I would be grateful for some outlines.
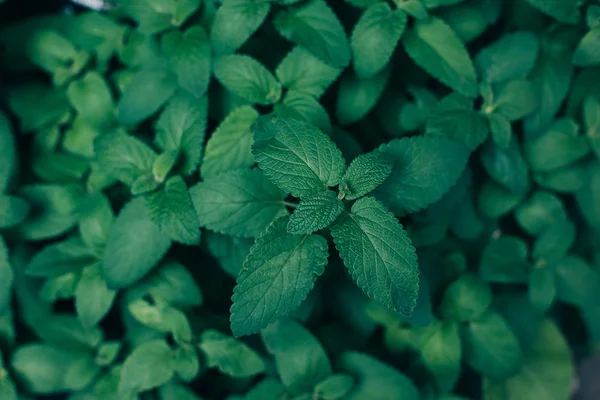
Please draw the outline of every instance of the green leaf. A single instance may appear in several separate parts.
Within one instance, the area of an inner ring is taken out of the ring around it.
[[[152,220],[144,198],[136,198],[125,205],[119,214],[110,230],[106,245],[102,266],[108,287],[113,289],[124,288],[134,283],[142,278],[159,262],[171,245],[171,241]]]
[[[328,190],[303,198],[290,217],[286,232],[293,234],[309,234],[325,228],[331,224],[342,212],[344,208],[343,204],[337,197],[335,192]]]
[[[151,116],[161,108],[173,94],[177,88],[177,78],[170,70],[148,68],[139,70],[126,86],[117,106],[118,121],[123,125],[136,125]]]
[[[156,181],[155,177],[153,173],[146,173],[135,180],[131,186],[131,194],[134,196],[151,192],[155,190],[160,186],[161,182]]]
[[[87,328],[92,327],[99,323],[109,311],[113,303],[116,296],[116,291],[108,288],[99,263],[95,263],[82,269],[81,275],[75,293],[75,306],[77,315],[83,326]]]
[[[180,176],[174,176],[168,180],[160,190],[150,193],[146,195],[146,203],[150,217],[160,228],[162,232],[174,241],[189,245],[196,245],[200,243],[200,223],[189,192],[185,183]]]
[[[368,296],[379,302],[392,311],[400,313],[409,317],[416,304],[418,288],[418,268],[415,250],[402,226],[384,206],[372,197],[365,197],[354,203],[350,212],[345,214],[330,228],[336,246],[344,263],[359,286]]]
[[[380,2],[372,5],[363,13],[354,28],[350,40],[353,56],[353,62],[354,68],[358,76],[363,79],[369,78],[378,73],[388,64],[400,38],[404,32],[407,22],[407,15],[400,9],[392,10],[388,4],[384,2]]]
[[[556,0],[549,2],[546,0],[524,0],[540,11],[556,19],[561,22],[572,24],[574,24],[578,22],[581,16],[578,9],[582,1],[564,0]]]
[[[291,394],[299,394],[309,392],[321,381],[332,374],[332,368],[325,350],[315,337],[306,329],[296,322],[288,319],[284,319],[275,322],[263,330],[261,335],[268,352],[274,356],[277,369],[283,383]]]
[[[114,106],[110,88],[107,83],[101,75],[94,71],[90,71],[81,78],[70,83],[67,89],[67,95],[71,104],[77,111],[78,118],[94,126],[104,126],[114,120]]]
[[[480,154],[481,161],[486,171],[494,180],[513,192],[513,193],[520,194],[524,193],[529,187],[529,169],[516,140],[512,140],[509,146],[504,149],[499,147],[492,142],[488,141]]]
[[[191,188],[190,192],[201,226],[217,232],[224,233],[235,236],[252,237],[258,236],[276,217],[286,213],[284,206],[285,193],[270,182],[260,170],[242,170],[232,171],[211,177]]]
[[[252,150],[255,159],[261,169],[270,180],[282,189],[297,197],[309,196],[330,187],[338,184],[345,169],[345,162],[340,151],[330,139],[316,128],[301,120],[274,116],[266,116],[258,119],[252,128],[255,140]]]
[[[537,102],[532,84],[524,80],[515,80],[500,85],[498,90],[494,99],[494,104],[487,106],[493,108],[494,112],[503,116],[510,121],[518,120],[526,116],[535,110]]]
[[[512,139],[512,128],[509,120],[505,116],[498,114],[491,114],[487,116],[490,128],[490,131],[495,144],[501,148],[506,148],[509,146]]]
[[[312,96],[302,92],[296,91],[288,91],[285,96],[282,103],[275,106],[274,112],[284,118],[298,118],[303,119],[310,124],[315,126],[325,133],[330,134],[332,130],[331,122],[326,109],[321,105],[317,99]]]
[[[233,53],[247,41],[259,28],[263,23],[269,13],[271,6],[271,0],[225,0],[217,11],[211,27],[211,43],[217,54],[224,54]]]
[[[223,373],[235,378],[242,378],[251,377],[264,371],[265,365],[260,356],[251,348],[243,342],[214,330],[206,330],[201,335],[199,347],[205,356],[207,367],[212,368],[216,367]]]
[[[32,276],[49,278],[56,277],[72,272],[78,271],[83,267],[92,263],[95,261],[95,257],[79,237],[73,237],[60,242],[48,245],[34,255],[29,262],[26,269],[26,273]]]
[[[541,261],[548,262],[555,261],[565,256],[568,251],[575,241],[575,225],[567,219],[556,222],[546,229],[537,237],[532,254],[533,258],[539,262]]]
[[[179,154],[177,150],[169,150],[159,155],[153,164],[152,170],[152,174],[155,180],[160,183],[164,182],[167,177],[171,172],[178,160]]]
[[[407,377],[397,370],[386,364],[368,355],[357,352],[347,352],[341,355],[340,369],[355,378],[356,384],[352,390],[344,399],[347,400],[360,400],[364,399],[377,400],[401,399],[406,400],[417,400],[420,398],[419,393],[413,383]]]
[[[19,197],[4,195],[0,194],[0,229],[10,228],[20,223],[25,220],[31,209],[28,203]]]
[[[416,346],[419,351],[423,363],[432,373],[438,377],[438,382],[457,375],[461,367],[462,348],[460,340],[459,329],[459,325],[455,323],[447,323],[435,322],[428,327],[423,329],[422,335],[418,340]]]
[[[393,167],[390,176],[376,189],[377,197],[396,213],[417,211],[437,202],[454,185],[461,175],[469,158],[469,150],[461,143],[438,137],[414,137],[410,138],[397,139],[381,146],[379,150],[393,162]]]
[[[527,244],[522,240],[516,237],[505,235],[497,239],[489,242],[483,251],[479,268],[479,277],[486,282],[509,283],[524,283],[528,281],[529,271]]]
[[[350,375],[342,374],[335,374],[330,376],[315,386],[313,394],[318,397],[317,398],[325,400],[336,400],[344,398],[350,391],[354,384],[354,379]]]
[[[539,45],[538,40],[534,34],[524,31],[520,31],[500,37],[500,39],[482,49],[477,55],[474,61],[480,76],[485,81],[491,83],[496,83],[525,78],[533,69],[539,53]]]
[[[545,312],[553,305],[556,295],[556,286],[553,271],[545,265],[537,265],[532,269],[529,281],[528,292],[529,300],[534,308],[540,312]]]
[[[363,196],[371,192],[387,179],[392,170],[392,163],[380,152],[375,151],[358,156],[352,162],[342,178],[340,185],[340,195],[343,195],[346,200],[353,200]]]
[[[518,373],[506,379],[495,379],[491,378],[484,381],[484,400],[527,399],[542,398],[550,400],[565,400],[571,397],[571,385],[574,369],[571,357],[571,352],[567,343],[559,329],[549,320],[545,320],[536,331],[532,346],[527,352],[523,364]]]
[[[353,73],[349,73],[344,76],[341,81],[336,106],[336,114],[337,118],[342,125],[347,125],[355,123],[364,117],[376,105],[384,90],[390,77],[391,69],[388,67],[370,78],[366,79],[360,79]]]
[[[490,179],[487,179],[481,188],[478,198],[478,209],[486,218],[496,219],[508,213],[519,204],[524,196],[524,194],[515,194],[503,186]]]
[[[140,177],[146,173],[151,172],[153,164],[156,160],[157,156],[151,148],[140,140],[133,136],[121,131],[114,131],[98,136],[94,142],[94,148],[96,155],[98,161],[106,173],[126,184],[131,185]]]
[[[0,315],[5,315],[10,308],[11,305],[12,291],[14,276],[13,270],[10,262],[8,249],[1,235],[0,238]],[[1,363],[1,354],[0,356],[0,365]]]
[[[76,372],[81,369],[80,360],[87,358],[86,354],[76,354],[54,346],[37,343],[30,343],[17,349],[12,355],[11,362],[11,366],[15,374],[29,392],[35,394],[53,394],[71,390],[82,390],[94,377],[88,378],[87,383],[74,387],[68,383],[69,372]]]
[[[241,106],[230,113],[220,124],[208,140],[201,168],[201,173],[204,179],[209,178],[223,172],[251,167],[255,163],[251,151],[253,140],[251,129],[252,124],[258,119],[259,115],[255,109],[249,106]]]
[[[583,308],[585,305],[595,303],[595,297],[600,287],[600,275],[585,261],[579,257],[571,256],[566,256],[561,260],[552,264],[552,269],[555,276],[556,293],[559,299],[563,301]]]
[[[180,307],[196,307],[201,305],[203,300],[201,291],[190,272],[182,265],[172,260],[167,259],[166,261],[162,262],[160,267],[151,274],[146,280],[135,286],[141,293],[139,297],[149,294],[154,298],[160,298],[169,304]]]
[[[218,260],[223,270],[235,279],[243,265],[245,260],[248,255],[253,244],[253,240],[245,238],[239,238],[208,231],[203,237],[203,243],[205,243],[211,255]]]
[[[180,87],[184,88],[196,97],[203,95],[207,91],[209,83],[211,70],[211,52],[210,43],[206,33],[201,26],[194,26],[183,32],[176,30],[165,33],[161,40],[162,52],[176,75]]]
[[[176,150],[180,153],[176,170],[185,175],[193,174],[201,160],[207,120],[208,97],[194,98],[190,93],[178,92],[168,103],[157,121],[155,143],[164,151]]]
[[[298,307],[313,287],[316,279],[322,274],[327,263],[328,247],[325,239],[317,235],[293,235],[286,232],[288,218],[280,218],[270,225],[262,235],[258,237],[247,258],[239,275],[232,299],[231,316],[231,328],[235,337],[256,333],[280,317],[287,315]]]
[[[330,85],[338,78],[342,71],[342,68],[335,68],[328,65],[300,46],[295,46],[285,57],[278,66],[275,72],[277,77],[283,86],[290,91],[305,93],[317,98],[321,96]]]
[[[574,193],[581,189],[587,182],[587,166],[585,161],[576,163],[557,169],[548,172],[540,173],[535,173],[533,177],[535,181],[540,187],[562,193]]]
[[[172,335],[175,342],[180,344],[189,342],[192,338],[191,327],[186,315],[182,311],[168,305],[160,298],[155,298],[155,305],[144,299],[138,299],[129,303],[127,307],[131,315],[140,323],[161,332],[168,333]]]
[[[568,119],[564,119],[555,122],[548,130],[532,140],[526,142],[524,148],[525,154],[533,170],[545,172],[569,165],[585,157],[591,150],[587,137],[579,133],[579,126],[574,120]]]
[[[276,28],[283,37],[303,47],[330,66],[338,68],[346,67],[349,63],[351,58],[351,53],[346,34],[342,25],[336,15],[324,0],[308,0],[308,1],[275,13],[274,23]]]
[[[473,101],[455,93],[454,93],[441,100],[438,106],[427,119],[427,126],[426,130],[428,134],[440,134],[454,140],[464,143],[470,150],[474,150],[480,146],[488,137],[489,129],[485,116],[481,113],[473,110]]]
[[[490,287],[486,284],[482,283],[473,276],[469,274],[463,276],[456,281],[445,291],[440,308],[441,315],[446,319],[451,321],[462,322],[474,321],[480,317],[489,307],[492,301],[492,293]]]
[[[581,40],[575,52],[573,59],[573,64],[580,66],[588,66],[600,64],[600,43],[600,27],[595,27],[588,32]]]
[[[530,80],[534,87],[538,105],[536,110],[525,119],[525,132],[532,135],[536,135],[542,130],[546,129],[560,108],[569,90],[571,79],[573,72],[573,66],[570,59],[570,50],[566,45],[567,48],[561,51],[555,51],[551,53],[543,54],[538,61],[533,71],[530,76]],[[553,37],[548,40],[552,41]]]
[[[490,310],[481,316],[478,320],[470,322],[467,326],[462,329],[462,340],[464,344],[464,353],[466,362],[473,368],[487,377],[507,377],[517,372],[522,362],[522,352],[518,341],[502,316],[494,311]]]
[[[18,117],[20,124],[20,128],[23,132],[27,133],[50,127],[58,123],[64,123],[70,116],[70,112],[69,103],[64,89],[51,87],[38,83],[28,83],[11,90],[8,99],[8,105],[11,111]]]
[[[174,361],[172,351],[168,344],[163,340],[153,340],[137,346],[127,358],[123,364],[120,376],[119,389],[120,393],[136,393],[146,391],[160,386],[168,382],[172,377],[174,373]]]
[[[227,55],[218,57],[213,64],[214,74],[216,78],[223,86],[234,94],[245,99],[252,103],[267,105],[273,104],[279,101],[282,93],[282,89],[281,85],[271,73],[259,62],[249,56],[237,55]]]
[[[273,378],[266,378],[255,386],[254,388],[247,393],[244,400],[277,400],[283,397],[287,396],[286,389],[280,381]]]
[[[406,32],[403,39],[404,47],[411,58],[421,67],[441,82],[455,90],[459,93],[471,97],[477,97],[478,91],[477,78],[473,64],[464,45],[451,28],[442,20],[433,17],[429,19],[418,20],[412,28]]]
[[[180,346],[175,350],[174,354],[173,367],[179,379],[183,380],[185,382],[191,382],[197,377],[200,370],[200,361],[198,353],[192,345],[187,343],[180,343]],[[188,341],[192,338],[184,340]]]
[[[200,7],[201,0],[122,0],[119,4],[125,12],[139,24],[138,29],[145,35],[152,35],[160,32],[173,26],[176,27],[182,25],[190,15],[191,15]]]
[[[77,185],[34,184],[30,185],[22,186],[17,193],[19,197],[26,201],[30,206],[32,211],[28,215],[26,219],[14,228],[15,234],[20,238],[26,240],[36,241],[48,239],[61,235],[71,229],[77,223],[76,214],[76,210],[82,197],[82,188]]]
[[[516,210],[515,217],[521,228],[531,235],[537,236],[549,227],[556,222],[567,218],[566,213],[561,200],[557,196],[545,191],[537,191],[524,203]]]

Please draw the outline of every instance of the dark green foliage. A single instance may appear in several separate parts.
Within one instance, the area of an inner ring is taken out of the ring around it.
[[[111,400],[568,400],[573,396],[576,364],[600,345],[600,3],[595,0],[155,0],[76,1],[51,14],[12,19],[12,11],[33,12],[16,0],[0,1],[0,72],[3,76],[0,108],[0,400],[34,399]]]

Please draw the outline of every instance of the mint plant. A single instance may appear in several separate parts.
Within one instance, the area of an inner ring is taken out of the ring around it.
[[[591,0],[135,0],[46,2],[41,10],[14,0],[0,0],[0,221],[0,399],[67,398],[73,400],[390,400],[502,400],[587,398],[589,366],[600,341],[600,80],[600,2]]]

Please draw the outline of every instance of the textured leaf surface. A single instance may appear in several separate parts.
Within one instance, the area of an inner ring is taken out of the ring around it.
[[[102,266],[107,283],[110,288],[123,288],[129,286],[143,277],[159,262],[171,245],[171,241],[152,220],[147,207],[143,198],[136,198],[127,204],[121,211],[110,230],[104,254]]]
[[[343,204],[337,197],[336,193],[332,191],[324,191],[304,198],[298,205],[291,216],[287,227],[287,231],[292,234],[309,234],[322,229],[328,226],[340,215],[344,208]]]
[[[215,61],[213,66],[215,77],[223,86],[236,95],[241,97],[253,103],[264,105],[274,104],[280,99],[282,90],[281,85],[269,71],[260,63],[251,57],[243,55],[227,55],[218,57]]]
[[[328,247],[325,239],[317,235],[290,235],[286,230],[288,218],[279,218],[256,241],[239,275],[232,299],[231,316],[231,328],[235,337],[258,332],[278,318],[288,314],[299,306],[313,287],[317,277],[322,274],[327,263]]]
[[[404,36],[403,42],[407,52],[414,61],[434,77],[458,92],[466,96],[475,97],[478,92],[476,73],[472,62],[464,45],[453,30],[442,20],[434,18],[417,21],[413,27]]]
[[[283,201],[285,194],[268,180],[260,170],[241,170],[233,171],[211,177],[191,188],[190,192],[201,226],[219,232],[237,236],[249,237],[257,236],[279,215],[285,212]]]
[[[232,53],[245,43],[256,30],[260,27],[270,11],[271,5],[271,0],[226,0],[219,8],[216,13],[211,29],[211,43],[217,54],[223,54]]]
[[[317,57],[329,65],[339,68],[347,66],[350,61],[351,53],[346,34],[342,25],[336,15],[324,0],[311,0],[277,13],[274,20],[275,27],[284,38],[304,47]]]
[[[393,167],[390,176],[377,189],[377,197],[395,212],[399,213],[403,211],[414,212],[426,207],[437,201],[451,188],[461,175],[466,165],[469,155],[468,149],[461,143],[437,137],[415,137],[395,140],[381,146],[379,150],[393,162]]]
[[[262,331],[262,338],[268,351],[274,356],[277,369],[283,383],[291,394],[298,394],[312,391],[316,384],[332,374],[332,368],[324,348],[312,334],[298,323],[288,319],[283,319],[275,322]]]
[[[340,192],[344,194],[345,199],[352,200],[356,199],[372,191],[383,182],[385,181],[390,174],[392,169],[392,162],[380,152],[375,151],[369,153],[363,154],[355,158],[352,162],[344,175],[340,184]]]
[[[358,76],[362,78],[368,78],[376,74],[386,66],[390,59],[405,29],[407,21],[407,15],[400,9],[392,10],[387,3],[381,2],[373,5],[364,12],[354,28],[351,37],[351,46],[353,54],[353,60],[354,68]]]
[[[256,121],[259,116],[258,112],[250,106],[241,106],[230,113],[220,124],[207,142],[205,153],[201,169],[202,177],[207,178],[216,175],[222,172],[250,167],[255,163],[251,151],[253,140],[251,129],[252,124]]]
[[[352,207],[351,212],[345,215],[330,228],[336,246],[344,263],[349,270],[353,278],[368,296],[383,304],[388,309],[409,316],[415,307],[418,289],[418,268],[415,250],[402,227],[392,214],[388,211],[376,200],[370,197],[366,197],[357,201]]]
[[[267,177],[282,189],[297,197],[301,197],[313,194],[338,184],[346,165],[340,151],[330,139],[316,128],[301,120],[274,116],[267,116],[259,119],[253,128],[255,142],[252,151],[256,161]]]
[[[146,196],[146,203],[150,217],[160,228],[162,232],[175,241],[189,245],[197,245],[200,241],[200,223],[186,184],[180,176],[174,176],[167,181],[163,187],[156,191],[151,193]]]

